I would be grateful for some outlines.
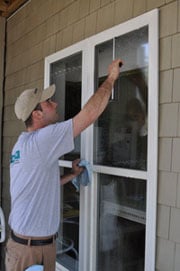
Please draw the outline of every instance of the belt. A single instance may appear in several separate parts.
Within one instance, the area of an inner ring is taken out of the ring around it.
[[[40,239],[30,239],[32,238],[27,239],[21,238],[15,235],[13,231],[11,231],[11,236],[12,240],[16,242],[24,245],[35,246],[42,246],[46,245],[51,244],[56,240],[57,234],[56,234],[50,238],[46,239],[38,240]]]

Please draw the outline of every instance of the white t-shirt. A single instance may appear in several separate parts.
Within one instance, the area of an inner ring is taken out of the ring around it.
[[[11,211],[9,219],[9,223],[12,230],[17,233],[28,236],[48,236],[56,233],[58,229],[60,221],[60,175],[58,163],[58,159],[63,155],[71,151],[74,147],[72,119],[64,122],[53,124],[33,132],[23,132],[19,137],[12,151],[10,169],[10,176],[11,180],[10,184],[11,202]]]

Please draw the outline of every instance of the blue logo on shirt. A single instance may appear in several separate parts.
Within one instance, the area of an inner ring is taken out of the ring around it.
[[[15,163],[19,162],[20,156],[20,151],[18,150],[14,153],[16,154],[12,154],[11,157],[10,163]]]

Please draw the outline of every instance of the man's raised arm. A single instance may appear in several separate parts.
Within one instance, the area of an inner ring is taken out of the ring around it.
[[[106,107],[108,103],[115,82],[119,75],[120,69],[119,67],[122,65],[122,60],[118,59],[112,62],[109,66],[108,70],[108,74],[107,78],[90,98],[79,113],[73,118],[73,133],[74,137],[78,136],[80,133],[90,125],[99,117]]]

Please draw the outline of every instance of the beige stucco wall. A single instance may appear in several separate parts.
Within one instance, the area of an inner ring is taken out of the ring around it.
[[[13,110],[13,106],[16,98],[25,88],[34,87],[43,87],[44,73],[44,57],[64,48],[74,43],[155,8],[159,8],[160,38],[159,43],[160,49],[159,54],[160,69],[159,104],[159,152],[158,195],[157,238],[157,254],[156,265],[157,271],[180,271],[180,265],[180,161],[180,76],[180,0],[65,0],[38,0],[40,1],[32,0],[12,17],[7,21],[7,57],[5,89],[5,104],[4,127],[3,136],[4,140],[3,153],[3,194],[2,199],[4,209],[7,215],[9,211],[9,157],[10,151],[19,133],[24,127],[16,118]]]

